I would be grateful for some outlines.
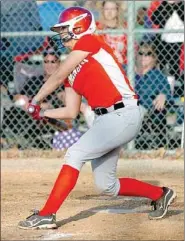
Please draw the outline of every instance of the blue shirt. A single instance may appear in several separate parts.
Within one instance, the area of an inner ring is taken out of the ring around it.
[[[168,82],[167,77],[159,70],[155,68],[153,68],[145,74],[144,75],[140,75],[136,74],[135,77],[135,90],[139,97],[140,103],[142,105],[147,109],[148,109],[152,108],[153,104],[152,103],[156,96],[160,94],[165,94],[167,98],[167,102],[171,100],[171,91],[170,86]]]

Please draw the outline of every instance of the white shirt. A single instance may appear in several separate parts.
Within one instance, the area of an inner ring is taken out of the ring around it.
[[[183,29],[184,31],[184,24],[183,22],[178,15],[176,11],[174,11],[172,15],[168,20],[165,25],[164,29],[166,30],[170,30]],[[161,39],[166,42],[169,43],[185,42],[184,41],[184,33],[165,33],[161,35]]]

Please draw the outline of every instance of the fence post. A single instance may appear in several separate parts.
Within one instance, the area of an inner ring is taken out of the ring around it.
[[[127,68],[128,77],[132,85],[134,85],[134,81],[135,75],[134,71],[135,65],[135,56],[134,43],[134,39],[135,19],[135,0],[133,1],[128,1],[128,20],[127,18],[128,26],[128,34],[127,38],[128,38],[127,48],[127,52],[128,70]],[[127,149],[129,150],[133,150],[134,148],[134,141],[131,141],[128,145]]]

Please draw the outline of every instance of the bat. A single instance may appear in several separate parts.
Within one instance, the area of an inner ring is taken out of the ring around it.
[[[46,123],[53,127],[59,131],[67,130],[71,128],[72,128],[72,122],[71,120],[67,120],[65,121],[52,118],[46,117],[43,119],[44,124],[45,123],[46,125]],[[29,108],[27,109],[29,113],[33,113],[34,109],[34,107],[30,106],[31,107],[27,107]]]
[[[59,120],[51,118],[45,118],[44,121],[49,125],[52,127],[53,127],[59,131],[62,131],[67,130],[71,128],[72,128],[72,123],[71,119],[69,122],[69,120],[63,121],[64,120]]]
[[[59,131],[62,131],[66,130],[71,129],[73,125],[72,126],[72,121],[67,119],[67,120],[63,121],[65,120],[61,120],[50,118],[44,118],[43,121],[44,124],[47,124]],[[31,106],[27,109],[28,100],[27,99],[25,96],[19,96],[22,97],[18,99],[15,104],[18,108],[19,107],[25,111],[29,113],[33,113],[34,109],[35,108]]]

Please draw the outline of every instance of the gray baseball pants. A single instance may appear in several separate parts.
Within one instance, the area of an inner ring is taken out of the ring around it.
[[[143,117],[141,109],[137,104],[137,100],[129,100],[128,103],[124,100],[125,107],[111,112],[107,114],[99,116],[95,119],[94,124],[74,145],[69,148],[65,156],[66,164],[71,166],[76,169],[80,171],[82,167],[85,162],[91,160],[92,169],[97,189],[103,194],[117,196],[120,189],[120,184],[118,179],[116,176],[116,172],[120,149],[129,142],[136,136],[140,129],[142,122]]]

